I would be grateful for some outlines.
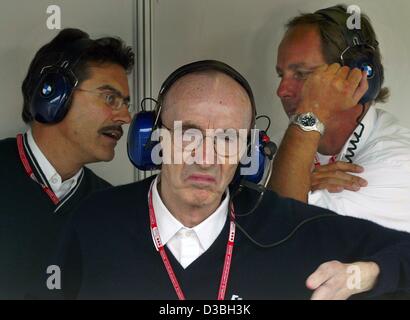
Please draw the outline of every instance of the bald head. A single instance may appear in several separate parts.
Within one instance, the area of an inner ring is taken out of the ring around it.
[[[233,123],[241,129],[249,129],[252,121],[252,108],[250,99],[245,89],[235,80],[229,76],[219,71],[200,71],[183,76],[174,83],[167,93],[164,100],[162,114],[162,121],[169,124],[172,121],[177,121],[188,117],[182,117],[183,114],[195,115],[195,119],[202,123],[207,122],[207,126],[217,128],[234,128]],[[203,119],[198,118],[203,117]],[[195,120],[189,119],[191,121]]]
[[[175,212],[181,212],[181,207],[186,207],[191,220],[190,226],[197,225],[217,209],[221,202],[222,197],[234,177],[238,164],[246,148],[246,131],[251,127],[252,113],[252,107],[250,99],[245,89],[235,80],[222,72],[214,71],[202,71],[185,75],[176,81],[167,92],[163,102],[162,119],[163,126],[174,132],[173,140],[167,139],[162,139],[163,153],[164,157],[169,157],[172,163],[163,165],[161,169],[161,191],[164,198],[168,198],[168,205],[175,204]],[[231,140],[232,135],[226,137],[222,147],[226,146],[226,142],[234,141],[233,146],[238,149],[231,149],[233,156],[227,156],[217,152],[225,152],[230,150],[222,149],[216,142],[216,132],[231,132],[237,133],[237,140]],[[195,144],[194,150],[187,147],[181,151],[178,147],[178,130],[182,122],[183,141]],[[203,135],[198,145],[196,136],[183,133],[200,131]],[[198,210],[205,213],[202,218],[192,217]],[[182,164],[172,160],[178,159],[178,155],[183,159]],[[195,157],[194,161],[188,161],[191,157]]]

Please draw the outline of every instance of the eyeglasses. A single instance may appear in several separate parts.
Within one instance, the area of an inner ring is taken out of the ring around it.
[[[213,140],[214,151],[215,151],[217,155],[224,157],[236,157],[244,151],[247,147],[247,130],[244,130],[244,134],[238,133],[238,130],[230,129],[224,130],[222,129],[208,130],[205,135],[202,130],[194,128],[178,128],[171,129],[162,124],[161,127],[171,132],[173,136],[174,145],[177,150],[190,153],[198,149],[203,143],[204,139],[208,138]]]
[[[91,90],[87,90],[79,88],[76,88],[76,90],[84,92],[89,93],[95,94],[99,96],[99,98],[103,99],[106,105],[110,107],[113,110],[117,111],[121,109],[123,105],[124,106],[126,107],[128,111],[130,110],[132,105],[128,99],[123,97],[115,92]]]

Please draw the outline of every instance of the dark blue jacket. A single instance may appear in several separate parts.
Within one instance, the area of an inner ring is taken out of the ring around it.
[[[376,287],[369,294],[375,296],[395,292],[407,292],[410,288],[410,235],[387,229],[367,221],[337,215],[327,210],[311,206],[289,199],[282,198],[272,192],[267,192],[257,210],[249,216],[240,217],[241,213],[248,211],[256,202],[257,194],[248,190],[243,192],[234,200],[239,228],[236,239],[226,298],[230,300],[233,295],[246,299],[309,299],[312,293],[305,286],[306,279],[323,263],[333,260],[349,263],[359,261],[375,261],[379,266],[381,271]],[[173,299],[177,298],[161,259],[154,247],[150,231],[147,195],[152,178],[147,180],[97,193],[83,203],[68,231],[59,256],[54,262],[62,268],[63,290],[66,298],[92,299]],[[228,218],[226,225],[212,246],[200,257],[184,270],[166,248],[170,260],[187,299],[216,299],[221,276],[229,228]],[[275,247],[263,248],[253,242],[266,245],[286,239]],[[250,240],[243,230],[254,240]]]

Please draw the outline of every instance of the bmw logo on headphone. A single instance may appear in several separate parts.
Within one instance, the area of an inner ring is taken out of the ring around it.
[[[370,79],[374,77],[374,71],[373,67],[369,64],[367,63],[363,63],[360,69],[367,72],[367,76],[369,80]]]
[[[52,94],[53,90],[52,86],[50,84],[46,83],[45,82],[41,91],[42,95],[46,97],[50,96]]]

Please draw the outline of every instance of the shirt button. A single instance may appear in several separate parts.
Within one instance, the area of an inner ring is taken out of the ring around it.
[[[56,178],[52,178],[51,181],[53,184],[57,184],[58,183],[58,179]]]

